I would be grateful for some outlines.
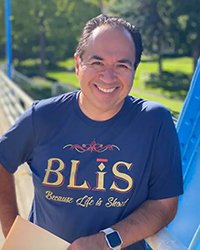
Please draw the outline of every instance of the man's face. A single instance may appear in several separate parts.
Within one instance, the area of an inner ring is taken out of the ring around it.
[[[79,99],[79,103],[80,107],[85,114],[92,119],[97,120],[105,120],[110,118],[120,110],[124,102],[124,98],[128,95],[131,89],[135,72],[134,66],[135,58],[135,47],[130,34],[127,30],[111,27],[107,25],[106,26],[102,26],[95,29],[90,37],[86,48],[81,59],[75,54],[76,71],[80,84],[81,91]]]

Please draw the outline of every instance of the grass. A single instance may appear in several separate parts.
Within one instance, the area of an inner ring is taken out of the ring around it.
[[[131,90],[131,95],[140,98],[138,97],[153,101],[158,102],[162,104],[172,111],[174,113],[180,113],[181,109],[182,109],[183,101],[179,100],[177,100],[165,98],[159,95],[155,95],[148,92],[141,92],[136,89],[133,88],[132,92]]]
[[[146,90],[146,83],[149,79],[150,75],[155,74],[155,75],[158,74],[158,65],[156,61],[152,62],[144,61],[139,65],[137,72],[136,71],[135,84],[135,88],[144,90],[145,88]],[[183,57],[185,58],[165,59],[163,61],[163,70],[169,72],[176,74],[178,72],[180,73],[189,75],[192,74],[192,59],[187,57]],[[160,93],[162,92],[162,90],[158,88],[159,89],[154,90],[155,92]]]
[[[71,72],[48,72],[47,76],[53,78],[62,83],[67,83],[71,84],[76,87],[80,86],[79,85],[78,80],[75,73]]]
[[[63,67],[74,67],[75,66],[74,63],[74,59],[72,58],[68,59],[66,61],[62,61],[58,63],[58,66]]]
[[[164,72],[160,80],[158,76],[158,65],[156,61],[145,60],[141,62],[136,72],[133,88],[131,95],[147,99],[154,101],[159,102],[173,111],[179,113],[182,107],[184,99],[187,93],[191,79],[192,71],[192,59],[188,57],[184,57],[180,58],[167,58],[163,60],[163,68]],[[79,89],[79,84],[75,73],[63,71],[59,72],[52,72],[48,72],[48,77],[53,78],[62,83],[69,83]],[[73,59],[68,59],[70,60],[63,61],[59,63],[59,66],[64,68],[69,67],[74,67],[74,63]]]

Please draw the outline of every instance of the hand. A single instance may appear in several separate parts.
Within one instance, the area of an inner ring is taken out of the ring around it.
[[[74,241],[67,249],[68,250],[110,250],[110,248],[108,247],[104,237],[104,235],[103,233],[99,233],[94,235],[86,237],[82,237]]]

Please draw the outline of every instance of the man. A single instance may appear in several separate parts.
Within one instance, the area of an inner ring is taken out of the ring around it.
[[[179,147],[176,131],[169,112],[162,106],[158,104],[129,96],[136,69],[140,61],[142,46],[140,35],[137,29],[123,19],[101,15],[89,21],[85,27],[75,54],[76,71],[80,84],[81,90],[33,103],[33,105],[1,139],[0,148],[1,175],[0,186],[0,215],[5,236],[18,212],[15,198],[12,174],[22,162],[28,162],[33,173],[35,192],[32,210],[30,214],[31,221],[72,243],[68,250],[86,250],[129,249],[134,250],[145,249],[145,244],[143,239],[155,233],[170,222],[174,218],[177,207],[177,196],[182,194],[182,180]]]

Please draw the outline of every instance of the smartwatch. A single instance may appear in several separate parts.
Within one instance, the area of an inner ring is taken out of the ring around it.
[[[109,228],[99,231],[102,232],[105,234],[105,239],[109,248],[115,250],[121,250],[121,246],[123,242],[118,231],[115,230],[111,228]]]

